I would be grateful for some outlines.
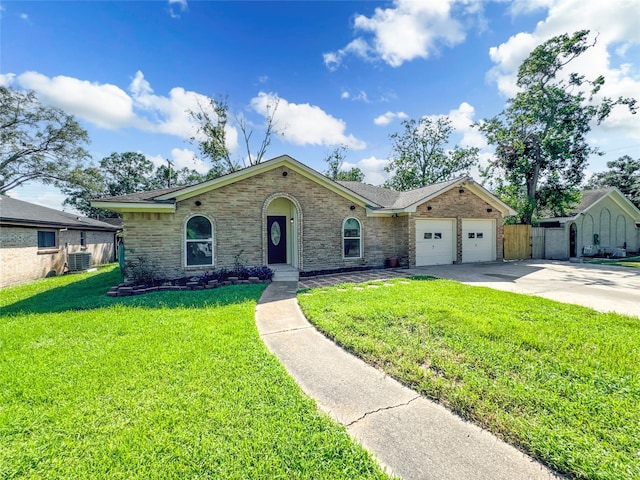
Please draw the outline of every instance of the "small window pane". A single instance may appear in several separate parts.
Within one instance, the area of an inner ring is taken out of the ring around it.
[[[360,239],[344,239],[344,256],[347,258],[356,258],[360,257]]]
[[[56,248],[56,236],[55,232],[51,231],[37,231],[38,241],[38,248]]]
[[[80,233],[80,246],[84,247],[85,245],[86,247],[86,232],[82,231]]]
[[[344,227],[344,237],[351,237],[351,238],[360,236],[360,226],[359,221],[353,218],[350,218],[346,220]]]
[[[189,242],[187,245],[187,265],[212,265],[212,244],[208,241],[203,242]]]
[[[471,232],[468,233],[468,238],[472,239],[475,238],[475,233]]]
[[[432,232],[427,232],[425,233],[424,234],[424,239],[432,239],[433,237],[433,236]]]
[[[187,224],[186,232],[188,240],[197,239],[210,239],[212,236],[212,229],[211,222],[205,217],[201,216],[197,216],[190,219]]]
[[[442,233],[438,232],[434,233],[434,239],[442,239]]]

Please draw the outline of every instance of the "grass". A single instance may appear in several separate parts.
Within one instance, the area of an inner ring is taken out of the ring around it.
[[[259,339],[253,313],[264,286],[246,285],[194,292],[165,292],[114,300],[103,294],[120,279],[114,267],[94,273],[49,279],[3,290],[0,299],[0,478],[106,478],[110,479],[201,478],[313,478],[387,478],[364,449],[349,438],[344,428],[330,421],[301,391]]]
[[[630,257],[619,259],[590,259],[585,263],[600,264],[607,265],[622,266],[636,268],[640,268],[640,255],[635,257]]]
[[[622,315],[600,313],[593,310],[534,297],[466,285],[446,280],[413,279],[371,283],[365,286],[348,284],[300,292],[298,298],[304,313],[320,329],[343,346],[427,397],[437,400],[463,417],[472,420],[533,455],[554,469],[576,478],[601,479],[640,479],[640,320]]]

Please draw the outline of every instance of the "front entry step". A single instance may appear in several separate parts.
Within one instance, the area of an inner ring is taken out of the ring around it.
[[[286,264],[270,264],[269,267],[274,271],[274,275],[271,281],[282,281],[286,282],[295,281],[299,281],[299,271],[295,268],[290,265]]]

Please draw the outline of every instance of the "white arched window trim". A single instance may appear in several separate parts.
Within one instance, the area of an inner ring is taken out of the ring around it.
[[[214,232],[213,223],[211,219],[204,215],[192,215],[186,221],[184,225],[183,242],[184,240],[184,261],[185,267],[212,267],[214,264]],[[198,218],[202,218],[208,222],[209,228],[208,232],[203,232],[199,235],[189,235],[189,225],[191,221]],[[195,238],[189,238],[190,236]],[[208,235],[203,234],[208,233]]]
[[[363,257],[362,238],[362,225],[359,219],[352,217],[348,217],[343,221],[342,228],[342,237],[343,259],[359,259]],[[357,222],[357,231],[353,228],[347,228],[347,223],[352,223],[349,227],[354,227],[352,221]]]

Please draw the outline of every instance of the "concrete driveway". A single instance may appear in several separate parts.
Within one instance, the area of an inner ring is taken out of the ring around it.
[[[586,306],[604,312],[612,311],[633,316],[640,317],[640,269],[632,268],[563,262],[559,261],[532,260],[524,261],[434,266],[413,268],[410,272],[421,275],[433,275],[438,277],[452,279],[471,285],[482,286],[519,293],[531,294],[558,301]]]

